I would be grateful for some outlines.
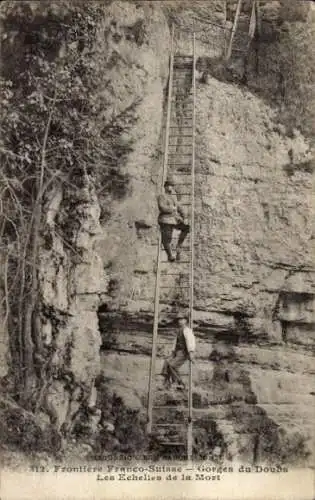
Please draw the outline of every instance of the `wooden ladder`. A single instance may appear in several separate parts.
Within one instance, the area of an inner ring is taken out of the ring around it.
[[[163,294],[171,294],[176,290],[178,302],[189,310],[189,327],[193,327],[194,271],[194,202],[195,180],[195,69],[196,65],[195,46],[195,34],[192,32],[192,55],[177,54],[174,48],[174,35],[175,29],[173,24],[172,31],[166,124],[164,145],[163,172],[161,186],[161,191],[168,174],[172,175],[176,183],[176,189],[180,204],[190,211],[190,231],[182,249],[182,258],[180,262],[169,263],[162,245],[160,233],[157,249],[157,262],[155,286],[154,313],[152,348],[149,382],[147,414],[148,422],[148,433],[155,437],[159,446],[164,447],[168,453],[175,452],[186,456],[189,461],[192,457],[192,363],[188,362],[189,366],[188,373],[183,375],[185,384],[188,389],[188,394],[182,393],[180,405],[175,401],[170,401],[166,390],[158,395],[157,384],[157,377],[162,369],[157,370],[157,364],[161,365],[167,350],[174,340],[173,329],[162,327],[160,319],[163,306]]]
[[[243,57],[247,55],[250,44],[254,36],[259,20],[259,0],[251,0],[250,12],[244,8],[244,0],[238,0],[233,22],[233,24],[226,53],[226,60],[228,60],[232,57]]]

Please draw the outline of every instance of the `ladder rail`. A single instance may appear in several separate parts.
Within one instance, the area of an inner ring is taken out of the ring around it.
[[[152,418],[153,404],[155,367],[156,361],[159,314],[160,283],[161,265],[161,241],[161,233],[159,230],[157,258],[157,266],[155,287],[154,308],[154,319],[153,330],[152,349],[150,367],[148,397],[148,403],[147,418],[148,424],[147,429],[148,433],[152,433]],[[171,102],[173,78],[174,54],[174,23],[172,27],[170,58],[170,69],[168,93],[167,113],[165,135],[165,141],[162,178],[162,188],[166,180],[167,172],[169,137],[171,110]]]
[[[246,38],[243,49],[242,47],[237,48],[232,46],[237,37],[238,29],[240,25],[240,19],[242,11],[243,4],[243,0],[238,0],[237,6],[232,27],[225,59],[228,61],[231,57],[234,51],[241,54],[246,58],[250,49],[251,44],[256,32],[260,32],[259,0],[251,0],[250,5],[251,9],[249,15],[244,7],[244,14],[248,20],[248,28],[245,34],[245,30],[242,30],[241,35]]]
[[[196,108],[196,68],[195,31],[193,34],[193,60],[192,83],[193,104],[192,121],[192,155],[191,159],[192,163],[191,168],[191,225],[190,229],[191,233],[190,238],[190,282],[189,305],[189,325],[192,330],[193,328],[193,318],[194,296],[194,232],[195,216],[194,212],[195,190],[195,130],[196,118],[195,114]],[[192,413],[193,409],[192,392],[192,362],[189,360],[189,372],[188,395],[188,417],[187,440],[187,458],[190,462],[192,458]]]
[[[242,5],[242,0],[238,0],[237,8],[236,11],[233,24],[231,35],[229,43],[228,50],[227,48],[226,60],[229,60],[231,56],[233,42],[237,27]]]
[[[256,3],[256,29],[259,37],[261,35],[262,31],[262,25],[261,27],[262,22],[260,6],[260,0],[256,0],[255,5]]]
[[[227,38],[226,34],[227,18],[227,0],[225,0],[223,1],[224,11],[224,42],[222,51],[222,55],[223,59],[226,55],[227,53]]]
[[[250,18],[248,35],[247,50],[249,50],[251,42],[254,37],[256,31],[257,23],[257,4],[256,0],[253,0],[251,14]]]

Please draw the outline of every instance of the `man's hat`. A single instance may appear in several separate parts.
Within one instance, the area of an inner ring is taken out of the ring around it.
[[[188,320],[187,314],[186,314],[183,312],[178,312],[175,317],[176,320],[183,319],[184,319]]]
[[[166,184],[170,185],[175,186],[175,181],[172,175],[168,175],[165,181],[165,186]]]

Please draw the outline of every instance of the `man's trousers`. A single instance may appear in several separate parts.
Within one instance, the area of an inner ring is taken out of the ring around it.
[[[169,259],[172,257],[172,251],[171,246],[173,234],[173,230],[179,230],[180,232],[177,245],[177,250],[179,251],[186,237],[190,230],[190,225],[182,222],[175,224],[170,224],[159,222],[161,233],[162,243],[165,250]]]
[[[182,383],[182,380],[178,370],[189,358],[188,353],[182,350],[178,350],[174,357],[170,357],[165,360],[163,366],[161,374],[165,376],[166,381],[173,382]]]

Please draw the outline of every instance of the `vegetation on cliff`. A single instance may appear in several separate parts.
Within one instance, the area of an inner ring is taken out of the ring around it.
[[[101,222],[107,231],[112,212],[112,202],[121,203],[130,192],[131,176],[126,164],[134,150],[135,142],[134,128],[140,119],[137,108],[142,99],[144,82],[150,79],[150,71],[162,72],[157,64],[145,53],[133,59],[133,53],[150,42],[147,27],[142,19],[119,26],[120,17],[127,16],[125,6],[119,12],[122,2],[85,2],[81,1],[39,2],[26,0],[21,2],[2,2],[0,11],[2,30],[2,66],[0,104],[2,109],[0,143],[0,158],[2,166],[0,177],[0,256],[4,266],[0,284],[3,292],[4,318],[0,318],[9,332],[11,360],[9,375],[3,380],[2,390],[13,398],[2,406],[4,430],[12,434],[25,423],[31,437],[24,446],[36,448],[43,435],[40,421],[36,420],[43,407],[42,403],[51,380],[61,375],[52,365],[57,348],[57,331],[68,312],[62,312],[53,326],[52,342],[46,346],[38,319],[44,313],[49,316],[52,306],[43,303],[39,283],[39,270],[42,250],[52,249],[54,236],[60,240],[73,268],[80,262],[81,253],[73,243],[73,236],[85,217],[76,210],[88,184],[93,184],[101,210]],[[263,34],[254,41],[253,52],[249,60],[247,79],[236,79],[276,105],[281,133],[293,135],[296,127],[311,137],[314,132],[314,63],[314,25],[308,12],[283,9],[270,37]],[[103,420],[98,422],[91,440],[94,444],[93,452],[101,458],[104,448],[130,452],[146,449],[143,416],[128,409],[117,395],[108,395],[104,389]],[[130,2],[131,7],[148,9],[147,20],[155,10],[164,18],[166,28],[192,6],[189,2],[153,2]],[[81,416],[71,429],[84,440],[92,428],[84,424],[95,417],[82,403]],[[212,421],[206,420],[201,436],[212,433],[216,439],[210,439],[200,453],[206,455],[209,449],[223,440]],[[56,193],[63,193],[54,220],[53,234],[47,230],[47,208]],[[43,449],[60,448],[62,434],[51,429],[42,443]],[[74,393],[73,373],[63,373],[63,382],[66,392]],[[270,95],[263,76],[270,71],[277,83],[275,92]],[[67,339],[63,361],[69,364],[69,353],[75,341]],[[149,147],[141,153],[148,164],[157,152]],[[115,438],[108,429],[109,417],[115,418]],[[107,17],[106,9],[114,4],[118,8]],[[56,422],[56,414],[50,412],[49,425]],[[199,3],[194,7],[199,15],[205,10]],[[111,70],[118,68],[115,82],[111,78]],[[157,35],[156,46],[168,32]],[[163,110],[162,92],[158,106]],[[297,442],[297,446],[304,452],[303,443]],[[151,121],[151,116],[147,116],[144,125]],[[138,158],[132,160],[138,169]],[[119,45],[121,41],[125,44],[120,52]],[[131,274],[126,265],[125,276]],[[255,54],[260,62],[256,68]],[[69,437],[69,427],[63,436]],[[129,440],[124,450],[127,435]]]
[[[40,332],[36,331],[36,309],[40,307],[41,299],[38,295],[38,259],[41,246],[47,244],[43,222],[43,210],[50,195],[56,188],[80,190],[83,186],[85,177],[91,175],[101,197],[109,191],[120,197],[128,184],[123,172],[124,157],[131,148],[129,141],[121,138],[121,128],[118,120],[114,123],[104,119],[103,112],[107,102],[102,93],[104,86],[104,67],[107,55],[100,48],[97,42],[104,9],[96,3],[84,7],[79,3],[68,3],[37,6],[28,2],[21,2],[14,5],[4,5],[2,18],[3,32],[2,53],[3,67],[2,71],[1,102],[2,111],[0,152],[2,165],[1,180],[1,226],[2,252],[8,250],[4,270],[6,317],[10,333],[16,388],[25,404],[31,409],[40,389],[35,372],[42,369],[41,360],[42,350]],[[68,236],[71,231],[70,221],[66,226],[60,221],[56,228],[71,253],[72,249]]]

